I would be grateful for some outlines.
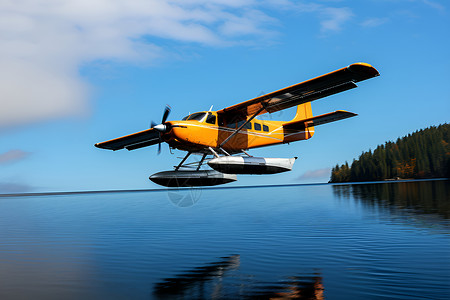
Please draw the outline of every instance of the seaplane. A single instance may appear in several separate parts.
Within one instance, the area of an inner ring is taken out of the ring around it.
[[[188,152],[173,170],[158,172],[148,178],[155,183],[167,187],[182,187],[211,186],[229,183],[237,180],[237,174],[275,174],[292,170],[296,157],[286,158],[255,157],[249,154],[250,149],[289,143],[312,138],[315,132],[315,127],[324,124],[353,117],[357,114],[343,110],[339,110],[321,115],[313,116],[311,102],[340,92],[356,88],[358,82],[379,76],[379,72],[372,66],[366,63],[355,63],[327,74],[215,111],[211,110],[193,113],[177,121],[167,121],[171,108],[166,105],[160,124],[151,123],[150,128],[145,130],[95,144],[96,147],[115,151],[123,149],[133,150],[157,144],[159,155],[163,141],[171,148]],[[281,111],[296,106],[296,114],[292,120],[286,121],[263,120],[256,118],[263,114]],[[197,162],[185,163],[191,155],[202,156]],[[207,165],[208,169],[201,168]]]

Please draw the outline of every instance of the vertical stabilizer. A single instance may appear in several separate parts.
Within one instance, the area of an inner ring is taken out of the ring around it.
[[[314,135],[314,127],[306,125],[306,121],[313,118],[312,110],[311,105],[311,101],[303,104],[297,105],[297,109],[295,117],[290,121],[283,124],[284,132],[284,142],[287,143],[296,141],[301,140],[306,140],[310,138]],[[289,128],[289,124],[295,124],[296,126]]]
[[[295,117],[289,122],[291,122],[303,120],[308,119],[313,117],[311,106],[311,102],[308,102],[303,104],[297,105],[297,109]]]

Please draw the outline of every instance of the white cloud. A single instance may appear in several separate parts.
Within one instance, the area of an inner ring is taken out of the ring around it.
[[[326,177],[329,177],[331,173],[331,169],[329,168],[323,168],[325,169],[310,170],[306,172],[302,175],[298,177],[299,180],[318,179]]]
[[[425,0],[423,0],[423,3],[429,6],[442,12],[446,11],[445,10],[445,7],[441,4],[435,1]]]
[[[298,4],[285,0],[268,0],[264,1],[244,0],[117,0],[113,1],[107,0],[2,0],[0,7],[0,129],[44,120],[72,115],[84,115],[89,113],[89,86],[79,74],[79,69],[83,64],[99,60],[144,63],[148,63],[162,55],[167,50],[156,44],[149,42],[153,37],[210,46],[226,46],[273,37],[276,32],[273,27],[278,21],[264,12],[266,8],[278,10],[294,7],[304,13],[316,13],[322,17],[322,31],[338,31],[351,14],[347,8],[329,8],[322,5],[304,3]]]
[[[261,26],[261,24],[276,24],[277,22],[275,19],[270,17],[258,10],[251,9],[243,12],[242,16],[238,16],[230,14],[227,19],[227,20],[220,28],[220,32],[224,35],[230,37],[248,35],[271,36],[273,33],[273,31],[268,30]]]
[[[354,15],[351,9],[347,7],[335,7],[329,6],[315,2],[307,2],[303,1],[299,2],[292,2],[285,0],[268,0],[271,4],[279,7],[280,9],[296,11],[303,13],[309,13],[316,14],[320,20],[321,31],[322,33],[337,32],[341,31],[344,24],[350,20]]]
[[[226,45],[230,43],[228,37],[237,38],[244,35],[260,36],[271,31],[264,28],[264,24],[269,18],[261,10],[247,8],[253,1],[197,1],[137,0],[133,1],[81,0],[74,1],[54,0],[5,0],[0,3],[0,109],[0,128],[71,115],[82,115],[88,112],[89,85],[79,76],[79,69],[82,64],[98,60],[109,60],[133,62],[148,62],[161,55],[163,49],[141,37],[149,36],[205,45]],[[242,14],[236,9],[242,9]]]
[[[388,18],[369,18],[362,22],[361,25],[364,27],[377,27],[388,22]]]
[[[35,190],[35,187],[32,186],[24,183],[10,182],[0,182],[0,194],[5,194],[26,193]]]
[[[335,31],[340,31],[344,23],[348,21],[353,15],[352,11],[348,8],[344,7],[344,8],[327,7],[320,10],[324,20],[321,21],[322,32]]]
[[[17,149],[14,149],[0,154],[0,165],[5,164],[6,164],[22,160],[29,156],[30,154],[31,153],[27,152]]]

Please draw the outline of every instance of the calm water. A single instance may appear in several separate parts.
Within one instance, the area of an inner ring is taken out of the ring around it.
[[[0,299],[265,299],[282,297],[296,299],[450,299],[450,181],[445,181],[349,185],[322,185],[169,191],[48,196],[0,197]]]

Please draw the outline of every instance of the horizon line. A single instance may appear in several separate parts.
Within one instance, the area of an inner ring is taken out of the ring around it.
[[[176,191],[180,191],[192,189],[203,189],[207,190],[224,189],[254,188],[282,187],[299,186],[308,186],[331,185],[348,185],[369,184],[392,183],[418,182],[423,181],[441,181],[450,180],[450,178],[431,178],[429,179],[413,179],[397,180],[379,181],[357,182],[321,183],[303,183],[281,184],[257,185],[229,186],[196,187],[164,188],[142,189],[109,190],[74,191],[48,192],[13,193],[0,194],[0,197],[21,197],[34,196],[65,195],[88,194],[113,193],[123,193],[146,192]]]

